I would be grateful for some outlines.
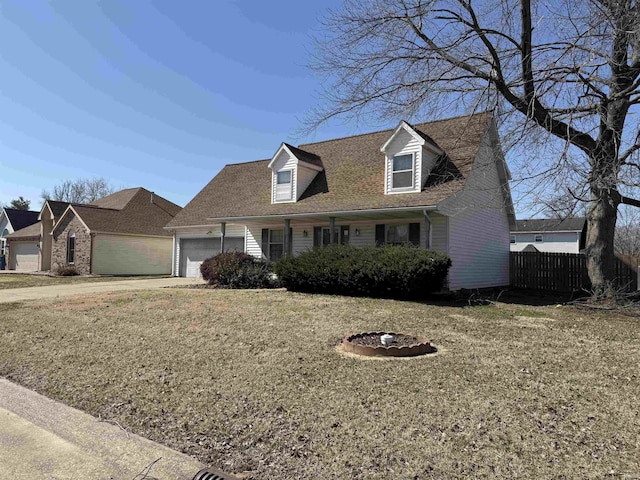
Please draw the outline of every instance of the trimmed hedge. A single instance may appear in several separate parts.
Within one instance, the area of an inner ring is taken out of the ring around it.
[[[232,251],[233,252],[224,252],[207,259],[201,264],[200,269],[203,279],[210,285],[231,288],[243,289],[250,288],[274,288],[275,282],[269,264],[263,261],[245,253]]]
[[[282,286],[293,291],[376,297],[409,298],[417,299],[441,289],[446,278],[452,260],[446,255],[408,245],[394,245],[363,247],[354,247],[350,245],[332,245],[322,248],[315,248],[295,257],[284,257],[275,264],[274,269]]]

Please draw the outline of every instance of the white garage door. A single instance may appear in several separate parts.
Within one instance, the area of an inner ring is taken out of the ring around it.
[[[31,272],[38,270],[38,262],[39,252],[37,243],[35,242],[13,243],[10,246],[11,263],[16,271]]]
[[[200,278],[200,265],[204,260],[213,256],[220,252],[220,238],[206,238],[204,239],[182,239],[180,245],[181,250],[180,261],[180,276],[192,278]],[[244,251],[244,238],[232,237],[225,237],[225,251],[235,250],[240,251]]]

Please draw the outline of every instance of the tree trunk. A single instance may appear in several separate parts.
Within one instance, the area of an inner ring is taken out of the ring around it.
[[[614,278],[614,246],[613,242],[616,222],[618,201],[617,196],[614,192],[595,187],[592,181],[591,192],[591,199],[587,216],[587,235],[586,244],[587,266],[589,277],[592,283],[593,294],[597,296],[605,294],[611,285]]]

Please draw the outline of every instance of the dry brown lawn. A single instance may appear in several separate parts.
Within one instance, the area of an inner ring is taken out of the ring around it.
[[[63,277],[58,277],[43,275],[17,274],[0,274],[0,289],[22,288],[38,286],[61,285],[70,284],[92,282],[98,282],[152,278],[161,278],[161,276],[146,276],[124,277],[120,276],[104,277],[75,276]]]
[[[640,320],[632,317],[597,314],[568,307],[535,307],[504,304],[466,308],[395,301],[295,294],[279,291],[172,290],[117,293],[30,304],[0,304],[0,375],[37,391],[194,456],[221,469],[255,479],[278,479],[627,478],[640,478]],[[411,359],[363,360],[340,354],[335,348],[344,334],[375,330],[397,331],[430,337],[439,350],[436,355]]]

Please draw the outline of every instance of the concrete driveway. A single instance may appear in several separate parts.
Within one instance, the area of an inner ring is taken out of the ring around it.
[[[194,284],[205,283],[200,279],[175,277],[168,277],[170,278],[117,280],[111,281],[53,285],[10,289],[0,289],[0,303],[6,303],[71,296],[76,295],[100,293],[131,290],[141,290],[190,285]]]
[[[128,432],[116,425],[96,418],[0,378],[0,478],[16,480],[76,480],[80,479],[113,480],[153,479],[162,480],[190,480],[205,466],[193,458]]]

